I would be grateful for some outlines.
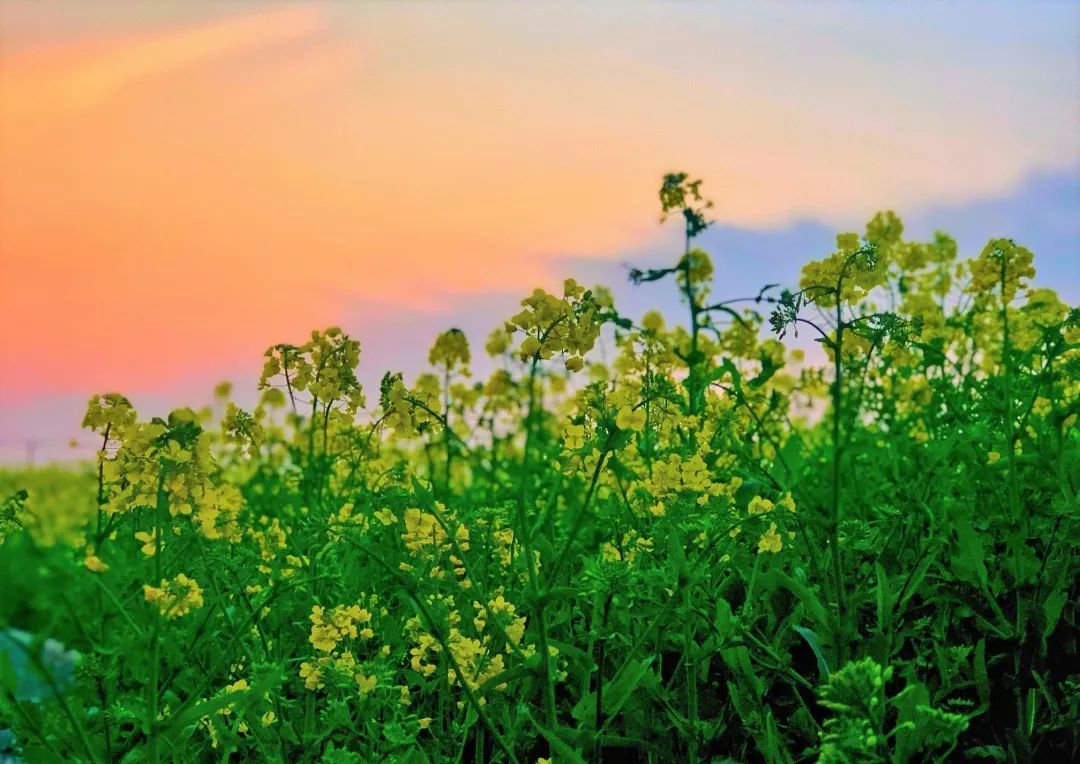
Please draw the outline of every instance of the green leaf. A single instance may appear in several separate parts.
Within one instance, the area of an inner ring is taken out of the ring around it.
[[[717,598],[715,607],[714,624],[718,633],[722,638],[726,638],[731,635],[734,630],[732,610],[730,604],[723,596]]]
[[[761,585],[778,584],[795,595],[804,606],[806,614],[814,625],[822,629],[828,628],[830,619],[828,612],[815,593],[808,587],[783,571],[776,569],[771,569],[760,576]]]
[[[805,461],[803,439],[797,434],[791,434],[784,442],[780,450],[781,462],[790,472],[790,476],[793,477],[800,474]]]
[[[787,752],[783,735],[780,731],[775,718],[771,710],[765,710],[765,730],[759,741],[758,746],[768,764],[790,764],[794,758]]]
[[[1067,600],[1067,593],[1066,588],[1062,583],[1048,596],[1043,604],[1044,622],[1042,633],[1044,639],[1048,638],[1055,629],[1060,618],[1063,607]]]
[[[683,539],[683,535],[680,528],[673,526],[667,538],[668,546],[668,557],[674,564],[676,572],[679,574],[680,580],[684,578],[687,572],[687,561]]]
[[[616,716],[648,674],[650,666],[653,661],[653,655],[644,661],[632,660],[623,665],[616,676],[604,684],[603,695],[603,714],[606,720]],[[596,692],[589,692],[575,705],[572,714],[576,720],[583,722],[591,718],[595,708]]]
[[[607,717],[612,717],[618,714],[623,706],[642,682],[648,675],[655,656],[650,656],[642,661],[632,661],[624,665],[619,673],[607,688],[604,694],[604,712]]]
[[[885,634],[891,633],[892,625],[891,619],[892,613],[892,596],[889,587],[888,578],[883,566],[876,562],[875,567],[877,581],[876,594],[877,604],[878,626],[880,633]]]
[[[823,650],[822,650],[818,636],[813,630],[800,626],[794,626],[793,628],[809,645],[817,660],[818,664],[820,679],[823,682],[827,681],[831,672]]]
[[[896,760],[901,762],[910,761],[924,746],[926,728],[920,724],[921,716],[920,707],[928,707],[930,699],[927,688],[921,683],[907,685],[903,691],[895,696],[893,700],[898,712],[895,730]]]
[[[898,607],[901,612],[906,608],[907,604],[914,595],[919,592],[922,583],[925,578],[930,567],[936,557],[936,551],[931,551],[920,561],[915,570],[911,575],[903,591],[903,596],[899,599]]]
[[[954,527],[957,538],[957,548],[952,559],[952,566],[957,575],[964,580],[980,588],[985,588],[988,582],[987,571],[984,563],[985,555],[982,543],[977,533],[969,522],[959,520]]]

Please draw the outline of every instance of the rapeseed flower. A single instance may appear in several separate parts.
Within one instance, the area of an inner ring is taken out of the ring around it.
[[[175,618],[183,616],[195,609],[202,607],[204,603],[202,590],[195,580],[182,573],[170,580],[164,578],[157,588],[148,584],[143,587],[145,600],[149,603],[156,605],[161,615],[171,618]]]
[[[777,531],[777,527],[776,523],[771,523],[769,528],[759,541],[758,549],[758,553],[768,552],[773,553],[777,553],[781,550],[783,545],[781,537]]]

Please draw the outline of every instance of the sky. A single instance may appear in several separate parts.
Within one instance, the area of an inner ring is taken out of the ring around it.
[[[625,264],[663,264],[677,256],[679,231],[658,225],[657,188],[664,173],[682,169],[702,179],[717,222],[702,241],[717,261],[717,295],[743,296],[767,282],[793,283],[802,262],[828,254],[837,230],[859,230],[877,209],[894,209],[916,237],[949,230],[970,257],[992,236],[1010,236],[1034,249],[1039,282],[1080,304],[1080,4],[1074,2],[878,3],[434,3],[110,2],[1,0],[0,10],[0,342],[0,460],[61,458],[92,393],[123,391],[148,415],[208,401],[213,384],[224,378],[253,389],[263,349],[277,342],[302,342],[312,328],[340,325],[362,341],[361,376],[375,381],[386,368],[417,370],[438,330],[459,325],[476,346],[536,286],[555,288],[566,275],[613,285],[625,313],[676,306],[667,290],[626,285]]]

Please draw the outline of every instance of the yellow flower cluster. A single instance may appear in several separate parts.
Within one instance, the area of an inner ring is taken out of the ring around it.
[[[338,541],[346,530],[353,530],[364,532],[369,528],[369,520],[367,516],[354,513],[354,506],[352,502],[345,502],[337,512],[331,513],[327,519],[328,537],[334,541]],[[383,523],[389,525],[392,521]]]
[[[710,257],[705,251],[699,248],[694,248],[681,257],[677,267],[677,280],[680,288],[685,291],[692,290],[696,299],[706,294],[714,272],[714,268]]]
[[[411,508],[404,511],[405,530],[400,536],[405,543],[406,548],[413,552],[418,552],[429,548],[440,550],[450,546],[446,532],[435,515],[415,508]],[[455,539],[461,549],[466,552],[469,548],[469,532],[467,527],[463,525],[458,525],[455,531]]]
[[[82,423],[83,428],[103,433],[107,432],[114,438],[118,437],[129,427],[135,423],[137,416],[129,401],[124,396],[113,393],[92,397]]]
[[[437,669],[436,664],[429,662],[429,654],[441,652],[442,646],[435,637],[426,633],[421,633],[416,638],[416,643],[410,650],[410,665],[413,670],[426,677],[432,676]]]
[[[486,352],[492,357],[497,357],[507,352],[510,347],[512,338],[510,332],[504,327],[499,327],[491,332],[485,345]]]
[[[390,385],[386,395],[385,412],[387,425],[401,436],[410,436],[419,432],[422,426],[437,427],[439,422],[433,413],[442,408],[439,399],[441,387],[438,378],[432,374],[420,374],[413,390],[409,390],[400,378],[395,379]]]
[[[526,629],[526,617],[517,614],[515,605],[507,600],[500,586],[486,602],[472,601],[474,614],[469,624],[475,629],[475,636],[465,633],[463,618],[456,608],[454,598],[447,596],[429,596],[429,604],[446,608],[444,617],[450,628],[445,642],[449,650],[445,668],[449,682],[477,690],[489,684],[491,680],[504,672],[507,666],[506,656],[514,654],[527,658],[535,655],[536,645],[523,643]],[[409,651],[410,667],[424,677],[431,677],[438,669],[438,656],[444,652],[444,645],[434,635],[422,629],[420,618],[414,616],[406,621],[405,627],[413,643]],[[493,686],[497,690],[506,690],[506,684],[500,683]],[[479,697],[479,703],[485,703],[485,698]]]
[[[796,509],[796,505],[789,491],[783,495],[776,503],[759,495],[755,495],[747,505],[747,512],[750,517],[758,516],[781,508],[793,513]],[[770,522],[769,528],[761,535],[758,544],[758,553],[779,553],[783,547],[783,541],[776,522]],[[733,539],[741,532],[741,527],[735,527],[728,533]],[[788,538],[794,538],[795,534],[789,531]]]
[[[650,478],[644,482],[645,489],[658,501],[682,492],[698,493],[697,503],[703,505],[712,497],[726,497],[730,499],[742,484],[742,478],[734,477],[726,482],[714,479],[701,455],[696,453],[686,459],[678,454],[670,454],[665,460],[653,462]]]
[[[1019,289],[1026,286],[1023,280],[1035,276],[1032,251],[1008,239],[994,239],[989,241],[977,258],[968,262],[972,278],[967,291],[979,295],[995,293],[1002,295],[1005,303],[1011,302],[1016,296]]]
[[[260,559],[265,563],[272,561],[277,557],[278,552],[287,548],[288,544],[288,531],[277,517],[271,519],[264,515],[258,518],[259,527],[248,528],[246,536],[254,541],[258,549]],[[269,573],[268,568],[260,572]]]
[[[525,617],[516,615],[516,606],[504,598],[503,594],[499,593],[496,597],[488,602],[486,606],[474,600],[473,606],[476,612],[473,622],[477,632],[483,632],[489,619],[495,620],[502,628],[508,642],[507,652],[512,651],[510,645],[516,645],[520,644],[524,636],[527,621]]]
[[[624,406],[618,412],[616,419],[616,423],[619,428],[632,431],[639,432],[643,431],[646,423],[646,413],[644,408],[633,408],[629,406]]]
[[[623,562],[628,567],[632,567],[640,553],[652,553],[654,546],[652,539],[647,537],[641,537],[634,529],[623,534],[617,545],[611,542],[604,542],[601,546],[601,558],[608,562]]]
[[[313,661],[302,661],[298,673],[308,691],[323,689],[332,678],[336,687],[355,684],[361,696],[369,695],[378,685],[377,665],[372,671],[372,666],[358,659],[358,647],[374,638],[372,609],[376,609],[378,598],[374,594],[362,596],[358,603],[336,606],[328,611],[321,606],[313,606],[309,619],[312,623],[308,642],[320,653]],[[377,656],[385,657],[391,650],[387,644],[377,650]],[[388,611],[384,606],[379,612],[385,616]],[[352,644],[356,639],[362,642]]]
[[[156,605],[161,615],[170,618],[175,618],[183,616],[195,609],[202,607],[204,603],[202,590],[195,580],[182,573],[176,576],[171,580],[163,579],[157,588],[146,583],[143,588],[145,600],[149,603]]]
[[[329,656],[323,656],[318,659],[317,663],[305,662],[301,663],[299,671],[299,677],[304,680],[305,688],[310,691],[321,689],[325,686],[324,681],[325,677],[324,672],[324,668],[330,661]]]
[[[453,684],[463,680],[464,684],[474,691],[505,670],[503,655],[499,653],[490,654],[486,646],[487,638],[483,641],[463,635],[457,628],[451,628],[448,640],[449,650],[461,672],[461,676],[452,668],[447,669],[448,681]],[[495,685],[495,690],[506,690],[506,683]]]
[[[268,349],[265,354],[267,358],[260,378],[259,389],[266,389],[277,376],[283,375],[283,384],[290,394],[307,391],[315,398],[315,402],[327,407],[340,403],[346,414],[353,415],[364,403],[364,397],[355,373],[360,354],[360,343],[350,338],[337,327],[332,327],[323,332],[313,331],[308,342],[300,346],[276,345]]]
[[[512,317],[505,327],[508,333],[523,331],[526,336],[518,349],[521,360],[548,359],[557,353],[569,354],[565,365],[570,371],[583,369],[583,356],[592,349],[599,335],[602,322],[600,311],[604,297],[585,290],[571,278],[564,283],[564,296],[560,299],[539,288],[521,302],[525,309]]]
[[[844,302],[857,302],[873,289],[884,284],[888,275],[887,258],[878,252],[873,244],[862,246],[857,233],[838,234],[836,252],[821,260],[809,262],[803,266],[800,285],[816,303],[824,307],[836,306],[838,286],[840,300]]]
[[[586,427],[582,424],[576,424],[568,421],[562,433],[564,449],[568,451],[574,451],[583,447],[586,441]]]
[[[759,541],[758,550],[759,554],[764,552],[777,553],[783,548],[782,540],[777,530],[777,525],[774,521],[769,528]]]
[[[452,328],[438,336],[433,346],[430,350],[428,358],[431,365],[438,368],[444,368],[451,371],[457,369],[467,367],[471,359],[470,352],[466,336],[460,329]]]
[[[120,396],[104,395],[91,400],[83,423],[96,431],[106,432],[119,447],[111,456],[104,448],[97,454],[105,498],[102,510],[109,516],[157,506],[163,492],[171,517],[187,517],[205,538],[238,541],[242,536],[238,520],[243,504],[242,494],[235,485],[221,482],[217,465],[211,453],[212,437],[199,426],[200,415],[188,408],[174,410],[165,421],[157,418],[147,423],[135,422],[135,413]]]
[[[900,242],[904,230],[904,226],[900,218],[891,210],[878,212],[867,224],[864,238],[875,245],[883,257],[887,256],[891,248]]]
[[[372,619],[371,611],[355,604],[348,606],[340,605],[333,608],[328,614],[322,606],[313,606],[309,619],[312,623],[309,640],[316,650],[326,653],[332,653],[344,639],[371,639],[374,635],[369,625]]]
[[[229,402],[221,422],[221,431],[225,442],[241,447],[245,455],[252,456],[265,440],[266,434],[263,426],[258,417],[237,407],[234,403]]]

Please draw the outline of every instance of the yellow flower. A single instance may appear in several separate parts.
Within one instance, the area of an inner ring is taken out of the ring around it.
[[[429,729],[432,719],[429,717],[425,717],[418,720],[419,728],[424,730]]]
[[[393,525],[397,520],[397,518],[390,509],[382,509],[374,513],[375,517],[385,526]]]
[[[140,551],[147,556],[154,556],[156,552],[156,547],[155,543],[157,531],[155,528],[152,532],[139,531],[134,534],[135,539],[143,543]],[[164,542],[161,543],[163,548]]]
[[[300,678],[305,679],[305,688],[312,691],[320,689],[324,686],[322,668],[308,662],[303,662],[300,667],[299,674]]]
[[[1000,460],[1001,454],[997,451],[990,451],[987,455],[987,464],[992,465],[996,463]]]
[[[93,572],[102,573],[108,570],[109,566],[98,557],[92,553],[87,555],[84,561],[84,564],[86,568]]]
[[[616,423],[619,428],[639,432],[643,430],[645,425],[645,413],[644,409],[635,409],[627,406],[620,409],[616,418]]]
[[[168,460],[179,464],[189,462],[192,457],[192,452],[182,448],[178,442],[174,440],[168,440],[167,449],[163,457]]]
[[[520,348],[520,354],[523,360],[527,360],[530,358],[540,349],[541,345],[540,341],[536,338],[532,336],[528,336],[523,341]]]
[[[774,507],[773,502],[760,496],[755,496],[750,502],[748,506],[748,512],[752,515],[756,515],[771,511]]]
[[[486,344],[485,348],[489,355],[496,357],[505,352],[509,347],[511,339],[509,333],[502,328],[498,328],[491,333]]]
[[[373,691],[377,684],[377,678],[375,675],[365,676],[361,673],[356,673],[355,679],[362,695],[366,695]]]
[[[622,559],[621,553],[615,545],[610,542],[605,542],[601,547],[601,556],[603,560],[610,562],[618,561]]]
[[[852,252],[859,248],[860,241],[858,233],[847,232],[838,234],[836,238],[837,245],[837,249],[846,253]]]
[[[201,589],[193,579],[181,573],[171,580],[163,579],[158,587],[144,585],[144,598],[149,603],[157,605],[160,614],[169,618],[176,618],[187,614],[192,610],[203,606],[204,602]]]
[[[991,239],[978,257],[968,263],[972,275],[972,279],[967,291],[977,294],[991,292],[1002,295],[1006,303],[1014,299],[1019,289],[1026,287],[1024,279],[1033,277],[1035,273],[1032,251],[1008,239]]]
[[[644,315],[642,319],[642,325],[644,329],[654,332],[658,332],[663,330],[665,323],[662,314],[656,310],[651,310]]]
[[[564,447],[568,450],[576,450],[583,447],[585,442],[585,427],[582,425],[572,424],[568,424],[563,434],[564,442]]]
[[[429,363],[434,366],[444,367],[448,369],[467,366],[471,358],[467,340],[463,332],[459,329],[453,328],[439,335],[429,353]]]
[[[274,711],[271,710],[266,712],[261,716],[260,721],[263,726],[269,726],[275,723],[277,719],[276,715]]]
[[[566,359],[565,364],[566,369],[572,372],[580,371],[583,367],[583,359],[579,356],[571,356]]]
[[[768,531],[761,537],[758,547],[758,553],[766,552],[777,553],[783,548],[782,540],[777,530],[777,524],[771,523]]]
[[[82,423],[82,427],[101,432],[108,430],[111,437],[115,438],[127,428],[135,423],[137,416],[129,401],[119,394],[112,393],[104,395],[95,396],[90,400],[87,412]]]

